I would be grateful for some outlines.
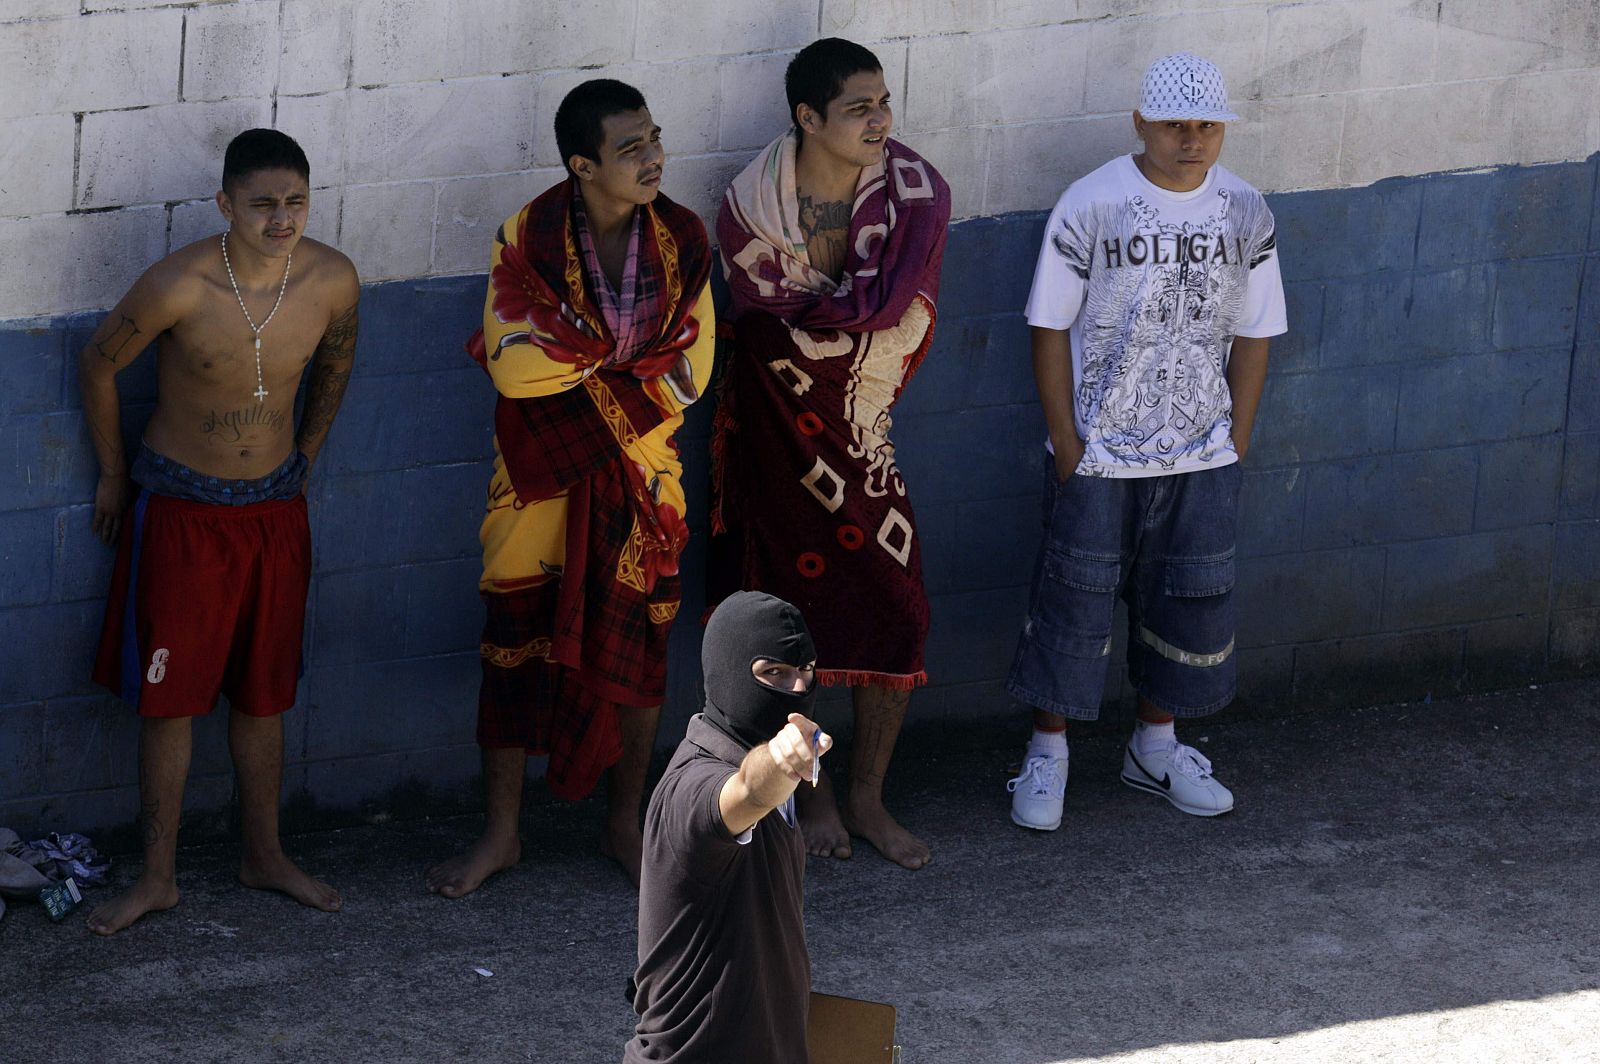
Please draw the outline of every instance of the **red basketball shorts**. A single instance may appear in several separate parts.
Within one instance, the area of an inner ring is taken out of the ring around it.
[[[179,717],[209,714],[221,692],[235,709],[255,717],[282,713],[294,704],[300,670],[306,600],[311,570],[311,544],[305,499],[301,496],[240,506],[214,505],[140,492],[123,526],[93,679],[133,705],[143,717]]]

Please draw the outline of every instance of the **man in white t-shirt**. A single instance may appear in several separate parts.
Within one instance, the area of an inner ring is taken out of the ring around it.
[[[1176,739],[1173,718],[1207,716],[1231,702],[1236,686],[1232,592],[1240,472],[1266,375],[1269,338],[1288,329],[1271,213],[1259,191],[1217,164],[1230,112],[1221,73],[1210,61],[1185,53],[1164,57],[1149,67],[1133,123],[1144,150],[1113,160],[1069,186],[1050,215],[1026,310],[1031,329],[1035,375],[1049,431],[1046,459],[1046,537],[1007,690],[1035,707],[1034,728],[1021,774],[1009,783],[1014,823],[1049,831],[1060,824],[1068,762],[1066,720],[1095,720],[1102,700],[1117,596],[1129,605],[1129,673],[1139,696],[1138,724],[1124,752],[1122,780],[1192,814],[1211,817],[1233,809],[1233,794],[1213,777],[1209,760]]]

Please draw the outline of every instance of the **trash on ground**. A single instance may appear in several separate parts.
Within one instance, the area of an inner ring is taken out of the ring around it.
[[[111,861],[97,852],[89,838],[77,833],[52,833],[47,836],[22,845],[15,853],[54,881],[69,877],[74,878],[83,886],[98,886],[106,884]]]
[[[39,893],[39,899],[53,922],[58,922],[82,904],[83,896],[74,878],[68,877],[63,882],[47,886]]]

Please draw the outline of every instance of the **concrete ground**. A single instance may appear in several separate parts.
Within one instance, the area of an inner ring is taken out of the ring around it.
[[[1056,834],[1031,834],[1009,824],[1004,783],[1019,759],[1020,721],[984,732],[929,728],[910,735],[891,779],[891,805],[936,848],[933,866],[906,873],[863,849],[850,862],[811,862],[806,885],[815,988],[895,1003],[907,1064],[1045,1064],[1066,1061],[1600,1061],[1600,683],[1584,681],[1467,700],[1187,729],[1238,797],[1238,811],[1213,821],[1191,818],[1120,784],[1116,737],[1075,741],[1066,821]],[[447,1061],[617,1062],[631,1023],[622,988],[634,961],[635,894],[593,848],[601,806],[535,800],[527,812],[525,863],[461,902],[431,897],[422,886],[423,868],[476,831],[472,818],[382,824],[292,837],[290,852],[345,891],[345,912],[328,916],[236,885],[231,850],[210,845],[181,852],[182,905],[103,941],[74,919],[52,926],[36,906],[15,905],[0,926],[0,1059],[32,1062]],[[118,864],[119,883],[138,870],[131,858]]]

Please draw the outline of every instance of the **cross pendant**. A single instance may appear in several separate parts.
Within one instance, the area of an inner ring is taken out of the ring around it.
[[[258,403],[262,402],[269,393],[264,387],[258,384],[258,388],[252,394],[257,398]]]

